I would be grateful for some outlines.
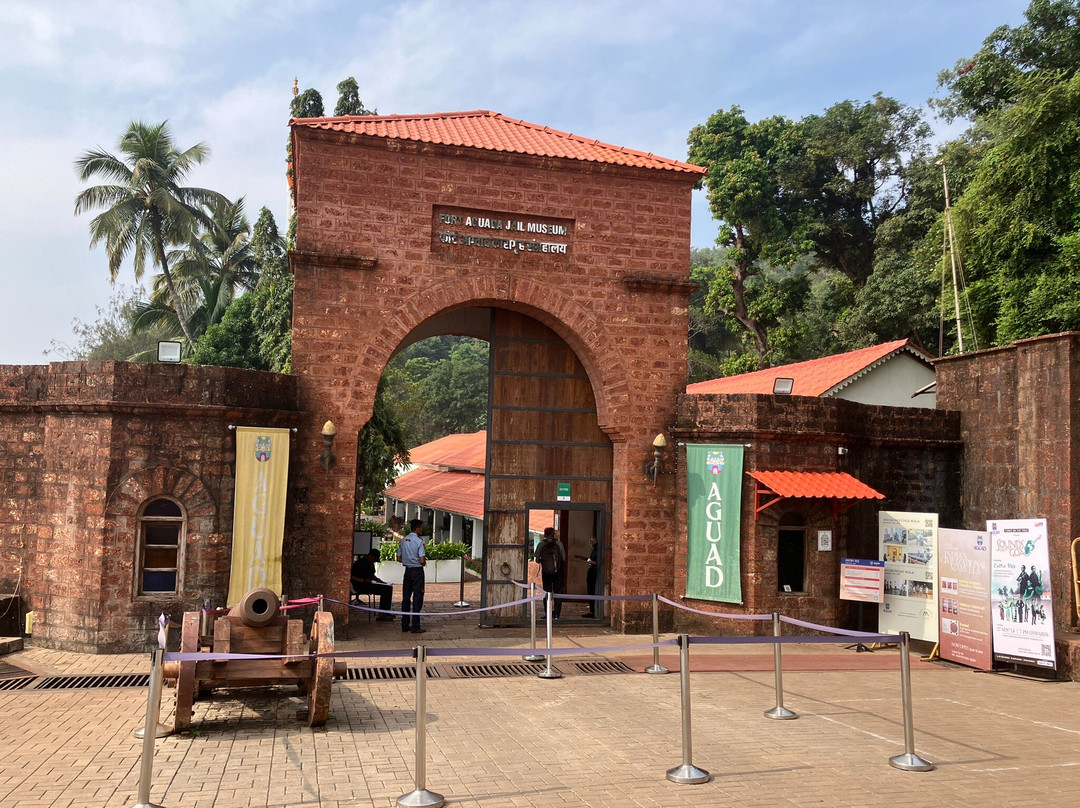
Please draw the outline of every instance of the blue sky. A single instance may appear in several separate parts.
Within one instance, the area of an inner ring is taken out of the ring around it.
[[[246,198],[250,219],[266,204],[284,227],[287,202],[283,165],[292,78],[321,91],[331,113],[339,80],[354,75],[366,106],[387,114],[486,109],[604,141],[683,160],[688,131],[718,109],[740,104],[752,120],[776,114],[799,118],[845,99],[866,100],[879,91],[918,106],[936,92],[936,72],[973,53],[996,26],[1021,22],[1027,0],[964,0],[893,2],[878,0],[573,0],[366,0],[360,1],[146,0],[6,0],[0,7],[0,143],[5,192],[0,195],[0,364],[39,364],[58,357],[42,355],[51,341],[72,344],[72,320],[93,321],[112,295],[105,252],[88,246],[88,216],[73,216],[73,199],[81,189],[71,164],[82,151],[98,145],[111,151],[130,120],[170,121],[178,145],[209,144],[212,157],[190,176],[190,183]],[[692,226],[693,246],[711,246],[717,232],[700,191],[695,198]],[[960,131],[937,123],[939,138]],[[134,283],[128,266],[117,282]]]

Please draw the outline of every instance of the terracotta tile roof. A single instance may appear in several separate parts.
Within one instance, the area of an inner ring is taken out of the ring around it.
[[[410,450],[410,464],[427,468],[438,468],[462,470],[471,470],[483,473],[486,465],[486,431],[482,430],[475,433],[449,435]]]
[[[793,364],[784,365],[753,372],[695,383],[687,386],[686,392],[691,394],[738,393],[772,394],[774,381],[778,378],[792,378],[794,382],[791,395],[822,396],[838,391],[881,363],[904,350],[929,365],[930,359],[904,339],[849,352]]]
[[[449,435],[410,450],[410,463],[420,467],[400,475],[390,487],[384,490],[384,495],[429,508],[434,508],[478,519],[484,519],[484,497],[486,462],[486,429],[475,433]],[[532,510],[530,514],[529,529],[540,534],[545,528],[554,526],[554,512]]]
[[[459,471],[442,471],[431,469],[417,469],[398,477],[393,485],[385,490],[385,495],[407,502],[482,519],[483,513],[485,475]]]
[[[509,117],[487,110],[467,111],[413,115],[361,116],[291,119],[290,126],[491,151],[678,172],[697,176],[706,173],[704,168],[686,163],[568,133]]]
[[[781,497],[804,498],[824,498],[849,500],[862,499],[885,499],[883,495],[849,474],[841,472],[752,471],[747,474]]]

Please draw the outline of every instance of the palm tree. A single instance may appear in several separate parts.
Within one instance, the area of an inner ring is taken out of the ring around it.
[[[93,186],[80,193],[75,200],[75,215],[89,210],[105,209],[90,222],[91,247],[104,241],[109,260],[110,277],[114,282],[125,257],[132,254],[136,281],[142,278],[148,256],[161,272],[180,325],[190,344],[195,344],[170,269],[167,247],[187,244],[194,239],[200,226],[208,226],[209,218],[200,206],[214,206],[224,201],[221,195],[206,189],[187,187],[180,185],[188,171],[207,157],[209,150],[203,142],[181,152],[174,144],[166,121],[156,126],[133,120],[119,143],[120,157],[98,149],[87,151],[76,160],[75,165],[82,182],[99,177],[113,184]]]
[[[239,290],[250,292],[258,282],[260,270],[252,246],[251,228],[244,212],[244,198],[234,202],[224,199],[213,208],[209,224],[200,237],[185,248],[171,252],[168,257],[175,288],[183,303],[182,309],[170,304],[171,290],[166,284],[164,276],[157,276],[150,301],[136,306],[132,323],[134,332],[156,329],[172,335],[183,333],[192,348],[208,327],[220,321]],[[180,310],[186,312],[186,318],[181,320]]]

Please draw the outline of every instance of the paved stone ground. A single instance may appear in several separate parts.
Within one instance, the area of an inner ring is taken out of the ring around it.
[[[664,771],[682,762],[678,675],[572,673],[568,657],[554,663],[569,674],[558,680],[520,677],[431,679],[428,684],[427,785],[454,806],[834,806],[1065,806],[1079,804],[1080,683],[1035,681],[912,660],[917,752],[939,768],[924,774],[890,768],[888,758],[903,751],[902,713],[896,648],[869,654],[811,645],[785,648],[785,658],[803,660],[785,675],[786,705],[800,714],[798,721],[769,721],[761,713],[773,705],[773,678],[759,657],[772,655],[766,646],[693,646],[693,762],[715,775],[710,784],[678,786],[665,780]],[[301,699],[268,688],[219,695],[196,703],[194,732],[157,741],[152,801],[167,808],[243,808],[247,806],[390,806],[414,787],[415,743],[413,681],[337,681],[327,726],[313,731],[295,718]],[[73,691],[0,691],[0,805],[24,808],[128,808],[135,805],[141,744],[131,733],[143,721],[146,693],[140,688]],[[90,656],[31,648],[3,660],[39,673],[146,671],[146,655]],[[521,631],[476,629],[474,616],[427,617],[428,632],[420,637],[429,647],[527,646]],[[368,623],[361,618],[339,649],[410,648],[418,637],[402,634],[395,623]],[[613,648],[647,641],[597,628],[565,624],[556,629],[556,646]],[[441,611],[457,594],[431,587],[432,609]],[[404,659],[350,660],[351,668],[407,664]],[[604,657],[639,662],[643,653],[610,652]],[[517,657],[469,660],[474,663],[520,663]],[[443,669],[468,656],[430,660]]]

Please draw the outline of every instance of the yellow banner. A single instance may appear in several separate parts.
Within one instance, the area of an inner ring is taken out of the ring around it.
[[[238,427],[236,431],[236,467],[234,501],[232,558],[228,603],[232,607],[251,589],[264,586],[281,595],[282,553],[290,444],[290,429]]]

